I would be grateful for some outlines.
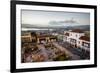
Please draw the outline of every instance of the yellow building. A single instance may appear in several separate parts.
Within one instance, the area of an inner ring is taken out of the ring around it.
[[[21,41],[24,42],[32,42],[32,40],[31,33],[29,32],[27,32],[21,35]]]

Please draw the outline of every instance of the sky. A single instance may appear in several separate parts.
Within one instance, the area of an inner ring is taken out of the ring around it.
[[[36,26],[47,27],[48,25],[48,27],[52,26],[55,27],[62,26],[63,27],[68,26],[72,25],[70,26],[79,25],[89,25],[90,23],[90,14],[89,13],[85,13],[73,12],[65,12],[57,11],[59,12],[53,11],[42,11],[36,10],[38,11],[34,10],[22,10],[21,13],[22,18],[21,16],[22,20],[21,18],[22,21],[21,22],[22,25],[26,24],[30,24]],[[75,22],[71,23],[71,20]]]

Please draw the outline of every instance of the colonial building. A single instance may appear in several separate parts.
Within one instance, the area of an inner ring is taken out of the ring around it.
[[[36,36],[37,36],[35,32],[32,32],[28,31],[30,32],[26,31],[28,32],[24,31],[26,32],[22,31],[21,37],[21,41],[24,42],[34,42],[35,43],[37,41]]]
[[[90,45],[90,39],[89,41],[90,38],[86,36],[85,35],[85,34],[82,30],[78,29],[73,29],[75,30],[64,31],[64,36],[63,41],[66,42],[70,43],[72,46],[81,48],[86,50],[89,51]]]
[[[22,32],[21,35],[21,41],[24,42],[32,42],[31,33],[29,32]]]
[[[57,37],[53,35],[45,34],[37,34],[34,32],[22,32],[21,39],[23,44],[23,42],[29,43],[27,42],[40,43],[44,43],[57,41]]]
[[[57,37],[52,35],[38,35],[37,38],[37,43],[45,43],[57,41]]]
[[[79,45],[77,45],[84,49],[88,51],[90,50],[90,38],[87,36],[82,36],[78,39],[80,39]]]

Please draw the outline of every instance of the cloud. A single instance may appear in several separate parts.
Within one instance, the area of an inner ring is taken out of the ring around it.
[[[58,21],[50,21],[49,24],[52,25],[60,25],[63,24],[61,25],[65,24],[67,25],[68,24],[77,24],[79,23],[75,20],[73,20],[73,18],[70,20]]]

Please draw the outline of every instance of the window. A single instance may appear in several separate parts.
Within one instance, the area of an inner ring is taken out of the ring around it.
[[[82,45],[83,46],[85,47],[90,48],[90,43],[83,42]]]
[[[80,40],[79,43],[80,45]]]
[[[77,38],[77,33],[76,36]]]

